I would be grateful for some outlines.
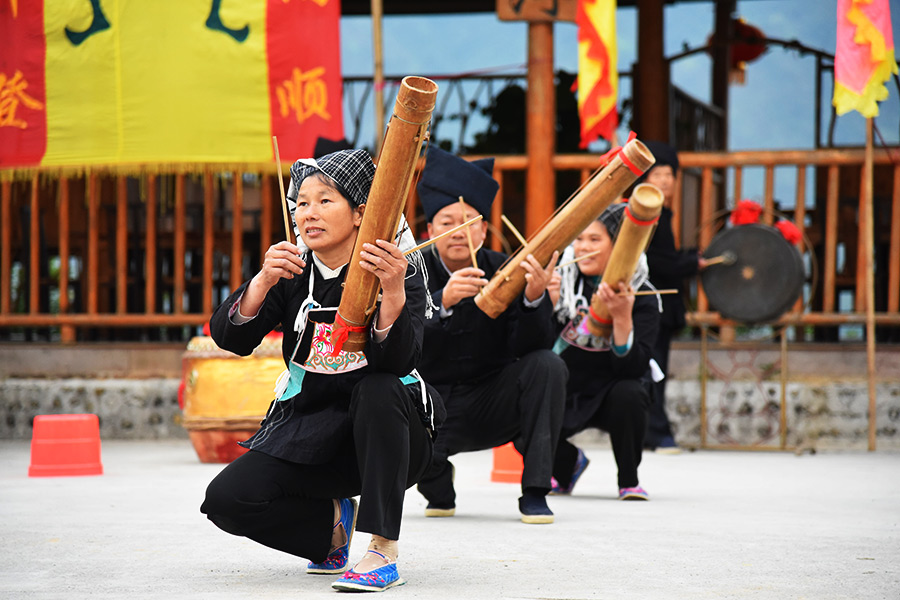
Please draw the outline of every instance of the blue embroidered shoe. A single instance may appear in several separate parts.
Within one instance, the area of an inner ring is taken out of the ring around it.
[[[563,489],[555,478],[551,478],[551,495],[570,495],[576,483],[586,469],[590,462],[582,450],[578,449],[574,470],[569,485]]]
[[[649,500],[649,495],[643,488],[638,486],[638,487],[619,488],[619,500],[638,501],[645,501]]]
[[[350,569],[331,585],[334,589],[347,592],[381,592],[392,587],[407,583],[399,576],[396,562],[392,562],[384,555],[376,551],[368,550],[368,552],[378,555],[388,563],[383,566],[364,573],[357,573],[354,569]]]
[[[340,519],[334,527],[342,526],[345,532],[347,540],[345,544],[331,551],[324,561],[320,563],[310,562],[307,567],[307,574],[337,574],[345,572],[348,566],[350,544],[355,527],[358,510],[358,504],[354,498],[339,499],[340,513]]]

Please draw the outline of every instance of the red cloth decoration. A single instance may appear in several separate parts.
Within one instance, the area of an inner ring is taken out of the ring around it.
[[[344,344],[347,340],[351,332],[359,332],[367,330],[366,326],[351,326],[346,323],[339,313],[336,313],[333,331],[333,349],[330,356],[337,356],[341,351]]]
[[[639,177],[644,173],[625,156],[622,145],[613,147],[600,157],[600,165],[603,167],[607,166],[618,154],[622,161],[633,173]],[[636,138],[636,133],[631,131],[626,141],[626,144]]]
[[[730,214],[730,220],[733,225],[740,225],[757,223],[762,212],[762,207],[758,204],[749,200],[741,200]]]
[[[781,220],[774,224],[775,226],[781,233],[787,241],[794,245],[799,244],[802,238],[802,235],[799,229],[793,222],[786,220]]]

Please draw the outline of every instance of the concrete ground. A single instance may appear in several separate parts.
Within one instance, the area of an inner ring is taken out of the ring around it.
[[[833,452],[799,456],[788,453],[701,451],[672,456],[645,454],[640,483],[651,493],[651,502],[621,502],[615,499],[615,468],[608,447],[586,448],[592,462],[571,497],[550,497],[557,523],[550,525],[526,525],[519,522],[516,504],[518,485],[490,482],[491,451],[456,456],[458,502],[456,518],[424,519],[424,500],[415,490],[407,494],[399,571],[408,584],[385,592],[395,598],[460,599],[702,599],[706,598],[803,599],[900,599],[900,452]],[[304,561],[219,531],[197,511],[207,484],[223,465],[200,464],[188,440],[102,442],[103,476],[29,478],[30,448],[28,441],[0,441],[0,599],[57,599],[98,598],[127,599],[335,598],[330,576],[306,575]],[[360,533],[352,542],[351,561],[360,559],[369,537]]]

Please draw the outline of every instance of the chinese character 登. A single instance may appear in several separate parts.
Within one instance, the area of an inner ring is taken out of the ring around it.
[[[36,110],[43,109],[45,105],[25,93],[28,83],[21,71],[17,70],[11,79],[7,77],[5,73],[0,73],[0,127],[9,126],[26,129],[28,125],[26,121],[16,118],[16,111],[20,103],[28,108]]]

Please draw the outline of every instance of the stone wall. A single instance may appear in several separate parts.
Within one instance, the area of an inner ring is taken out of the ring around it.
[[[94,413],[99,417],[101,439],[142,439],[187,438],[187,433],[181,425],[182,414],[178,404],[179,379],[31,379],[6,378],[0,381],[0,439],[31,439],[33,418],[37,415]]]
[[[787,402],[785,447],[798,450],[866,449],[868,445],[868,393],[864,351],[819,347],[791,351],[785,369],[777,346],[709,352],[706,391],[707,423],[705,447],[735,446],[760,448],[781,447],[780,407],[781,379],[785,377]],[[159,354],[143,356],[134,351],[129,355],[106,358],[101,354],[80,358],[95,368],[96,377],[73,376],[71,365],[66,372],[53,373],[45,365],[66,363],[41,352],[41,365],[19,359],[14,373],[0,350],[0,439],[30,439],[32,419],[40,414],[94,413],[99,415],[103,439],[187,438],[178,401],[180,378],[179,352],[169,351],[161,363]],[[697,346],[684,345],[673,347],[667,391],[667,408],[678,444],[688,447],[701,447],[701,384]],[[877,356],[877,449],[900,450],[900,348],[879,349]],[[607,443],[606,435],[588,431],[578,437],[586,442]],[[126,362],[128,375],[110,369],[115,360]],[[96,365],[105,365],[106,371],[96,371]]]

